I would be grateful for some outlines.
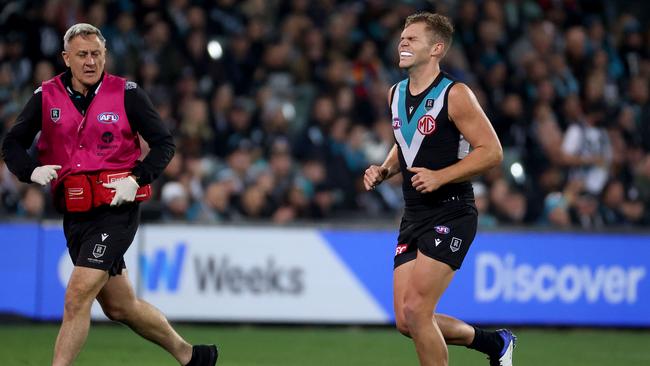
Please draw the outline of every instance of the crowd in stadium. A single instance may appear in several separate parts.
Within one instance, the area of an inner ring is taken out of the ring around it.
[[[625,12],[606,1],[492,0],[426,1],[309,1],[217,0],[205,3],[188,0],[99,1],[51,0],[36,6],[24,0],[5,5],[0,18],[0,137],[12,126],[26,101],[41,82],[65,70],[60,54],[63,34],[72,23],[87,22],[100,28],[107,40],[107,71],[131,79],[147,92],[177,142],[176,156],[154,186],[156,199],[143,205],[145,219],[202,223],[277,222],[395,218],[403,206],[399,176],[367,193],[363,188],[362,175],[369,164],[380,164],[394,142],[387,101],[389,87],[406,76],[397,67],[397,44],[405,17],[417,10],[437,11],[452,17],[455,27],[454,43],[441,67],[473,89],[499,136],[506,156],[501,167],[474,181],[480,226],[525,225],[594,229],[610,226],[641,226],[650,223],[650,27],[632,13]],[[48,189],[19,183],[0,160],[0,217],[37,218],[59,217],[51,205]]]

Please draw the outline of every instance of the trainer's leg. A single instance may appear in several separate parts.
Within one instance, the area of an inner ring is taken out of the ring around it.
[[[412,279],[406,288],[404,307],[404,317],[417,351],[420,364],[426,366],[446,366],[448,362],[447,348],[442,334],[435,320],[432,316],[439,300],[453,278],[454,272],[447,264],[438,261],[424,255],[419,250],[412,273]]]
[[[95,269],[75,266],[66,288],[63,319],[55,344],[52,366],[66,366],[72,364],[80,351],[87,337],[90,324],[90,311],[92,303],[102,287],[106,283],[108,276],[106,271]]]
[[[192,357],[192,346],[183,339],[171,326],[163,314],[153,306],[143,300],[136,298],[135,293],[128,279],[126,268],[121,275],[111,277],[99,293],[97,299],[107,317],[112,320],[123,323],[145,339],[159,345],[170,353],[182,365],[186,365]]]

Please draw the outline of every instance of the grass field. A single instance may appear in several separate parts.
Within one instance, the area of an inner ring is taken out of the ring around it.
[[[183,325],[176,328],[191,342],[217,342],[221,348],[220,365],[231,366],[276,365],[280,366],[299,365],[319,366],[358,365],[418,365],[411,341],[389,328],[337,328],[201,326]],[[515,329],[520,341],[515,353],[515,366],[561,366],[650,365],[650,331],[594,330],[559,330]],[[139,338],[126,328],[118,325],[99,324],[92,327],[87,343],[75,364],[98,366],[119,365],[124,366],[175,365],[174,360],[159,348]],[[58,325],[0,325],[0,366],[47,365],[50,361],[52,346],[58,330]],[[450,347],[450,366],[488,365],[487,361],[483,355],[463,347]]]

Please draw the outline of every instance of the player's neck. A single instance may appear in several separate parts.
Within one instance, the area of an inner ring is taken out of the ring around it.
[[[428,63],[419,67],[416,67],[409,70],[409,92],[413,95],[417,95],[421,93],[429,87],[437,77],[440,72],[440,67],[438,62],[433,63]]]

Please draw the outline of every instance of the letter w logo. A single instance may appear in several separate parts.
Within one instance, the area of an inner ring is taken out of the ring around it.
[[[182,270],[186,249],[186,244],[180,243],[176,246],[175,257],[168,259],[167,253],[164,249],[160,249],[154,252],[152,258],[147,258],[147,256],[141,254],[139,260],[142,283],[148,291],[153,291],[157,290],[161,277],[166,283],[167,289],[172,292],[177,290],[179,278]]]

